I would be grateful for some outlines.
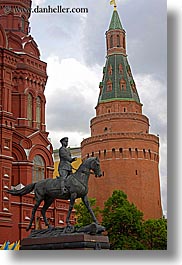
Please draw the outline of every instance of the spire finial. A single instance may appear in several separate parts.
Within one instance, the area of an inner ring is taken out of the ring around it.
[[[116,0],[110,0],[110,5],[114,5],[114,9],[116,12],[117,5],[116,4]]]

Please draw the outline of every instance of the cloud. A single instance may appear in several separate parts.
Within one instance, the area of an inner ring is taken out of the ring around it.
[[[47,99],[46,111],[47,127],[48,131],[62,132],[66,132],[70,131],[73,132],[78,133],[82,136],[80,142],[76,141],[79,146],[84,134],[89,134],[89,121],[95,114],[94,110],[94,106],[96,106],[99,92],[99,83],[101,75],[101,69],[97,64],[93,67],[88,67],[80,62],[73,58],[66,59],[60,60],[58,56],[52,56],[47,59],[48,66],[47,71],[49,76],[48,81],[46,88],[45,94]]]
[[[32,2],[33,6],[37,5],[41,5],[45,3],[47,1],[45,0],[33,0]]]
[[[163,82],[156,79],[155,76],[143,74],[138,74],[134,76],[134,77],[137,87],[138,92],[140,96],[140,100],[143,105],[143,113],[149,117],[151,126],[150,131],[156,134],[166,134],[167,118],[167,88],[165,84]]]

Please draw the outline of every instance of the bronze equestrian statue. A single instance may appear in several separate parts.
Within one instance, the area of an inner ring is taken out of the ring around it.
[[[65,200],[71,199],[70,200],[69,208],[66,220],[67,227],[69,228],[70,224],[70,215],[76,198],[81,198],[83,202],[87,208],[92,217],[93,220],[97,225],[98,223],[93,211],[90,206],[87,196],[88,190],[88,182],[90,174],[94,172],[96,178],[102,176],[101,172],[99,159],[95,157],[90,157],[83,162],[75,173],[68,175],[66,179],[64,184],[66,191],[62,195],[61,188],[61,182],[59,178],[51,179],[52,178],[42,180],[35,183],[30,184],[19,190],[8,190],[6,191],[15,196],[22,196],[28,194],[34,190],[36,203],[35,204],[32,211],[32,215],[28,226],[26,230],[28,231],[31,227],[34,219],[35,213],[41,202],[44,201],[44,205],[41,211],[45,223],[51,230],[51,228],[46,217],[46,212],[49,206],[51,205],[55,198],[59,198]]]

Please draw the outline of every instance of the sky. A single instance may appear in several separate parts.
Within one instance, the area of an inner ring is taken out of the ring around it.
[[[52,7],[59,5],[66,8],[88,8],[88,14],[74,13],[47,14],[36,13],[32,14],[30,20],[31,34],[38,45],[41,55],[41,60],[47,62],[47,69],[48,79],[45,91],[46,101],[46,123],[50,138],[55,150],[60,147],[60,139],[65,136],[69,136],[69,145],[72,147],[80,146],[82,140],[90,136],[90,119],[95,116],[95,107],[97,103],[99,92],[99,83],[102,79],[102,71],[106,58],[106,50],[105,33],[109,26],[113,10],[113,6],[109,4],[110,0],[64,0],[60,1],[40,0],[33,0],[33,6],[46,7],[49,5]],[[166,0],[116,0],[117,4],[117,8],[121,21],[122,25],[126,32],[127,49],[128,59],[140,98],[143,105],[143,114],[149,118],[150,122],[150,133],[159,135],[160,139],[160,175],[162,202],[164,214],[167,214],[167,23]]]

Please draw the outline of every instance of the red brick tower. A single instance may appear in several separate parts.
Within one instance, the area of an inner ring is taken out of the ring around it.
[[[52,177],[53,169],[52,146],[48,139],[48,135],[45,124],[45,106],[46,100],[44,94],[45,87],[47,79],[46,68],[46,63],[40,60],[40,54],[36,43],[31,35],[29,35],[29,21],[31,2],[30,0],[10,0],[8,1],[0,0],[0,244],[9,239],[11,241],[21,239],[27,235],[25,229],[29,221],[31,215],[31,211],[34,203],[32,193],[21,198],[12,196],[6,193],[6,189],[16,185],[22,186],[46,178]],[[56,225],[64,222],[67,206],[60,206],[63,204],[58,199],[56,210],[52,207],[48,212],[48,216],[53,224]]]
[[[149,133],[149,121],[147,117],[142,114],[142,105],[139,98],[136,87],[127,58],[125,31],[122,26],[117,10],[115,7],[110,24],[109,29],[106,33],[107,51],[107,57],[105,66],[103,69],[103,78],[100,84],[100,92],[96,109],[96,116],[91,121],[91,137],[83,140],[81,144],[82,156],[83,159],[90,156],[97,156],[100,158],[103,177],[99,179],[90,178],[89,189],[89,196],[97,198],[97,202],[102,208],[104,203],[112,194],[113,190],[118,189],[122,190],[128,195],[128,199],[136,205],[144,214],[144,219],[153,218],[160,218],[162,214],[160,193],[159,172],[158,166],[159,162],[159,138]]]

